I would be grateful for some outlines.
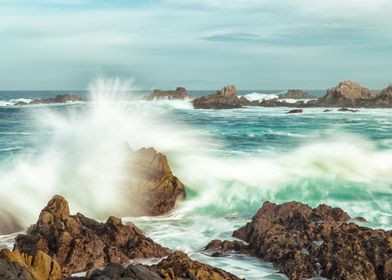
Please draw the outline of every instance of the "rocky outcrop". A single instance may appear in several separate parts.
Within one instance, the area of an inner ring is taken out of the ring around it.
[[[327,90],[327,92],[325,96],[318,101],[325,106],[333,106],[354,107],[358,106],[364,101],[372,99],[376,97],[376,93],[371,91],[368,89],[355,82],[349,81],[347,80],[342,82],[337,86]]]
[[[252,252],[248,245],[241,241],[236,240],[232,241],[224,240],[225,241],[218,240],[214,240],[205,246],[204,251],[209,253],[213,257],[218,257],[225,256],[227,252],[228,253],[237,253],[248,254],[252,254]]]
[[[132,224],[123,225],[120,218],[110,217],[105,223],[101,223],[86,217],[79,213],[75,215],[70,215],[68,203],[62,196],[54,196],[49,202],[47,206],[42,210],[37,223],[29,228],[26,234],[21,234],[16,237],[15,249],[23,253],[31,256],[35,256],[41,251],[47,254],[56,260],[61,267],[64,274],[74,273],[87,270],[93,267],[102,267],[107,263],[111,262],[118,263],[127,263],[130,259],[160,258],[169,254],[170,250],[157,244],[149,238],[145,237],[142,231]]]
[[[222,270],[200,262],[192,260],[183,252],[177,251],[171,255],[167,258],[162,260],[155,268],[158,273],[163,279],[168,280],[193,279],[204,280],[238,280],[239,278],[234,275]]]
[[[128,144],[124,144],[125,152],[128,156],[126,167],[127,169],[128,178],[125,183],[126,189],[129,193],[129,205],[133,206],[129,210],[129,215],[138,216],[142,215],[155,216],[164,214],[173,209],[177,202],[186,198],[185,188],[181,181],[173,174],[168,163],[166,156],[158,152],[153,148],[144,148],[134,151],[129,148]]]
[[[61,95],[57,95],[57,96],[53,98],[41,99],[36,99],[30,102],[24,102],[24,101],[16,103],[15,105],[27,105],[46,104],[58,103],[77,102],[84,101],[84,99],[83,98],[79,96],[66,93],[66,94]]]
[[[340,108],[336,111],[343,112],[359,112],[359,110],[355,109],[345,108],[347,107],[343,107],[341,108]]]
[[[316,98],[307,92],[297,89],[291,89],[284,93],[278,95],[279,99],[313,99]]]
[[[12,279],[35,280],[55,280],[60,279],[62,275],[60,267],[56,261],[46,254],[41,251],[38,251],[35,256],[30,256],[26,254],[21,253],[17,250],[11,251],[7,249],[0,250],[0,279],[7,279],[14,280]]]
[[[225,87],[218,91],[214,94],[197,98],[193,101],[193,105],[195,109],[226,109],[241,108],[242,106],[240,99],[237,95],[237,91],[235,85],[230,85]]]
[[[177,87],[175,91],[172,90],[164,91],[157,89],[153,90],[153,91],[150,95],[143,98],[145,100],[151,101],[154,100],[192,100],[195,98],[189,94],[184,87]]]
[[[249,248],[254,255],[266,261],[271,262],[280,269],[292,279],[301,279],[321,276],[330,279],[391,279],[392,271],[392,232],[362,227],[352,223],[348,214],[339,208],[332,208],[326,205],[321,205],[313,209],[307,205],[296,202],[290,202],[279,205],[266,201],[261,208],[248,224],[234,232],[234,236],[249,243]]]

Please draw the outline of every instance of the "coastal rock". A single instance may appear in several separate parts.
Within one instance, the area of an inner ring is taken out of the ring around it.
[[[205,246],[204,251],[205,251],[210,253],[212,257],[220,257],[225,255],[225,253],[234,253],[251,254],[251,251],[248,245],[241,241],[236,240],[232,241],[224,240],[225,241],[218,240],[214,240]]]
[[[249,243],[249,247],[254,255],[266,261],[271,262],[292,279],[301,279],[321,276],[330,279],[390,279],[392,259],[392,232],[362,227],[350,222],[350,216],[340,208],[332,208],[326,205],[320,205],[314,209],[307,205],[296,202],[290,202],[279,205],[269,202],[265,202],[262,207],[247,225],[235,231],[234,236]]]
[[[225,271],[203,263],[196,261],[190,259],[184,252],[177,251],[162,260],[155,268],[158,273],[163,279],[168,280],[192,279],[205,280],[236,280],[241,279],[234,275],[229,273]]]
[[[57,96],[53,98],[41,99],[36,99],[30,102],[26,102],[22,101],[15,104],[16,105],[27,105],[46,104],[58,103],[77,102],[84,101],[84,99],[83,98],[79,96],[66,93],[66,94],[61,95],[57,95]]]
[[[313,99],[316,98],[307,92],[297,89],[291,89],[284,93],[278,95],[279,99]]]
[[[169,255],[170,251],[144,236],[143,232],[131,223],[127,225],[123,225],[120,218],[111,217],[104,223],[98,222],[92,219],[86,217],[79,213],[75,215],[70,215],[68,204],[66,200],[62,197],[57,195],[52,198],[46,207],[42,210],[37,223],[29,228],[26,234],[21,234],[16,237],[16,242],[14,248],[25,254],[32,256],[36,256],[40,250],[56,260],[61,267],[64,274],[74,273],[87,270],[93,267],[102,267],[107,263],[111,262],[120,263],[127,263],[131,259],[158,258]]]
[[[303,109],[295,109],[288,111],[287,114],[294,114],[303,113]]]
[[[129,193],[130,203],[129,215],[139,216],[142,215],[155,216],[164,214],[173,209],[177,201],[184,200],[186,196],[185,192],[185,188],[181,181],[172,173],[166,156],[158,152],[153,148],[144,148],[134,151],[129,148],[128,144],[124,145],[125,152],[128,156],[126,167],[127,169],[128,178],[125,183],[126,188]]]
[[[253,103],[244,96],[240,96],[242,97],[239,97],[239,101],[242,106],[251,106],[255,103]]]
[[[60,267],[56,261],[46,254],[41,251],[38,251],[35,256],[30,256],[26,254],[21,253],[17,250],[11,251],[7,249],[0,250],[0,279],[8,279],[13,280],[13,279],[36,280],[56,280],[61,278],[61,271]]]
[[[150,95],[143,98],[145,100],[151,101],[154,100],[192,100],[195,98],[189,94],[184,87],[177,87],[174,91],[172,90],[164,91],[157,89],[153,90],[153,91]]]
[[[240,99],[237,95],[237,91],[235,85],[230,85],[218,91],[214,94],[197,98],[193,101],[193,105],[195,109],[226,109],[241,108],[242,106]]]
[[[335,106],[354,107],[358,106],[362,102],[376,97],[376,93],[373,92],[357,83],[347,80],[342,82],[337,86],[327,90],[326,95],[318,101],[325,106]]]
[[[361,107],[376,108],[391,108],[392,106],[392,83],[391,85],[381,91],[381,93],[371,100],[362,100],[360,104]]]
[[[359,112],[359,110],[355,109],[351,109],[344,107],[340,108],[336,111],[345,112]]]

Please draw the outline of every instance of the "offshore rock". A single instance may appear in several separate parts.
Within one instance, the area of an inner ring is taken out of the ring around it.
[[[62,103],[73,102],[77,102],[84,101],[84,99],[83,98],[79,96],[66,93],[66,94],[61,95],[57,95],[57,96],[53,98],[41,99],[36,99],[30,102],[19,102],[14,105],[28,105],[43,104]]]
[[[303,113],[303,109],[295,109],[288,111],[287,114],[294,114]]]
[[[330,279],[391,279],[392,271],[392,232],[361,227],[351,222],[348,214],[339,208],[332,208],[326,205],[321,205],[313,209],[307,205],[296,202],[290,202],[279,205],[266,201],[261,208],[248,224],[234,232],[234,236],[249,243],[249,248],[255,256],[272,263],[279,268],[291,279],[301,279],[321,276]]]
[[[105,223],[101,223],[86,217],[79,213],[75,215],[70,215],[68,203],[63,197],[57,195],[52,198],[46,207],[42,210],[37,223],[29,228],[26,234],[21,234],[16,237],[16,242],[14,248],[25,254],[32,256],[36,256],[41,251],[47,254],[57,261],[61,267],[64,274],[67,274],[84,271],[94,267],[102,267],[107,263],[111,262],[118,263],[127,263],[130,259],[160,258],[169,254],[170,250],[161,246],[145,236],[142,231],[133,224],[123,225],[120,218],[110,217]]]
[[[237,91],[235,85],[230,85],[225,87],[213,94],[206,96],[200,97],[193,100],[193,105],[195,109],[226,109],[241,108],[242,106],[240,99],[237,95]]]
[[[35,256],[30,256],[26,254],[21,253],[17,250],[11,251],[7,249],[0,250],[0,279],[7,279],[14,280],[12,279],[35,280],[55,280],[60,279],[62,275],[60,267],[56,261],[46,254],[40,251],[37,252]]]
[[[297,89],[291,89],[284,93],[278,95],[279,99],[313,99],[316,98],[307,92]]]
[[[342,108],[340,108],[336,111],[345,112],[359,112],[359,110],[355,109],[351,109],[344,107]]]
[[[124,145],[125,152],[128,156],[126,167],[127,169],[128,178],[125,184],[127,191],[129,191],[130,203],[133,207],[130,210],[130,215],[138,216],[142,215],[155,216],[165,214],[174,208],[177,202],[185,199],[186,196],[184,184],[172,173],[166,156],[158,152],[153,148],[144,148],[134,151],[129,148],[128,144]]]
[[[177,87],[175,91],[172,90],[164,91],[157,89],[153,90],[153,91],[150,95],[143,98],[145,100],[151,101],[154,100],[192,100],[195,98],[189,94],[184,87]]]

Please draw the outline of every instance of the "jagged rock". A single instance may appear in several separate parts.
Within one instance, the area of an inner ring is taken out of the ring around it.
[[[245,254],[251,254],[251,249],[250,251],[249,246],[241,241],[236,240],[232,241],[224,240],[225,241],[218,240],[214,240],[205,246],[204,250],[210,253],[212,257],[220,257],[225,255],[225,253],[230,252],[240,253]]]
[[[93,267],[102,267],[107,263],[111,262],[120,263],[127,263],[130,259],[159,258],[168,255],[170,251],[144,236],[143,232],[131,223],[127,225],[123,225],[120,218],[110,217],[105,223],[101,223],[86,217],[79,213],[75,215],[70,215],[67,201],[62,197],[57,195],[53,197],[42,211],[36,224],[29,228],[26,234],[21,234],[16,237],[15,249],[32,256],[36,256],[40,250],[44,252],[55,259],[62,268],[62,272],[66,274],[85,271]]]
[[[303,109],[295,109],[288,111],[287,114],[292,114],[303,113]]]
[[[230,85],[218,91],[214,94],[197,98],[193,101],[193,105],[195,109],[226,109],[241,108],[242,106],[240,99],[237,95],[237,91],[235,85]]]
[[[66,94],[61,95],[57,95],[57,96],[53,98],[41,99],[36,99],[30,102],[26,102],[22,101],[15,104],[16,105],[29,105],[42,104],[61,103],[73,102],[84,101],[84,99],[83,98],[79,96],[66,93]]]
[[[332,208],[326,205],[321,205],[313,209],[307,205],[296,202],[290,202],[279,205],[269,202],[265,202],[262,207],[247,225],[235,231],[234,236],[249,243],[249,248],[254,255],[266,261],[271,262],[280,269],[292,279],[302,279],[320,276],[332,279],[389,279],[392,271],[392,232],[362,227],[350,222],[350,216],[340,208]]]
[[[127,181],[125,182],[126,188],[129,192],[131,209],[129,215],[137,216],[142,215],[155,216],[164,214],[173,209],[177,201],[181,201],[186,197],[184,185],[177,177],[173,175],[168,163],[166,156],[158,152],[153,148],[144,148],[134,151],[126,144],[124,146],[125,152],[128,156],[127,171],[129,175]]]
[[[242,97],[239,97],[239,101],[242,106],[252,106],[253,103],[244,96],[240,96]]]
[[[168,99],[169,100],[184,100],[189,99],[187,100],[192,100],[195,98],[189,94],[188,93],[185,88],[181,87],[177,87],[174,91],[172,90],[164,91],[157,89],[154,90],[150,95],[143,98],[144,99],[149,101],[156,100]]]
[[[371,91],[357,83],[347,80],[342,82],[337,86],[327,90],[327,92],[325,96],[319,100],[322,104],[332,106],[336,106],[355,107],[363,100],[368,100],[376,97],[376,93]]]
[[[14,280],[12,279],[35,280],[56,280],[61,278],[61,271],[60,267],[56,261],[46,254],[39,250],[34,256],[30,256],[26,254],[21,253],[17,250],[11,251],[7,249],[0,250],[0,279],[7,279]]]
[[[180,251],[176,251],[167,258],[162,260],[155,268],[158,273],[163,279],[168,280],[192,279],[205,280],[238,280],[239,278],[234,275],[229,273],[225,271],[197,261],[191,260],[187,255]]]
[[[279,99],[311,99],[316,98],[307,92],[297,89],[292,89],[290,90],[289,90],[283,94],[280,94],[278,95]]]

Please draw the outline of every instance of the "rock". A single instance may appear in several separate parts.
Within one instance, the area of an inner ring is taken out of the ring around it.
[[[129,215],[138,216],[142,215],[155,216],[164,214],[173,209],[177,201],[185,200],[186,195],[184,185],[177,177],[173,175],[165,155],[159,153],[153,148],[144,148],[134,151],[126,144],[124,146],[125,152],[128,156],[127,170],[128,178],[125,183],[126,188],[129,192],[130,201],[129,205],[133,206],[129,211]]]
[[[235,280],[239,279],[238,277],[225,271],[197,261],[191,260],[187,255],[180,251],[176,251],[167,258],[162,260],[155,268],[157,272],[163,279],[168,280],[192,279],[205,280]]]
[[[84,101],[84,99],[83,98],[79,96],[67,93],[62,95],[57,95],[57,96],[53,98],[41,99],[36,99],[28,103],[23,101],[17,103],[14,105],[28,105],[43,104],[62,103],[73,102],[77,102]]]
[[[316,98],[307,92],[297,89],[292,89],[290,90],[289,90],[283,94],[280,94],[278,95],[279,99],[312,99]]]
[[[43,280],[56,280],[61,278],[61,271],[60,267],[56,261],[46,254],[41,251],[38,251],[35,256],[30,256],[26,254],[21,253],[17,250],[11,251],[7,249],[0,250],[0,279],[10,279]]]
[[[79,213],[75,215],[70,215],[67,201],[62,196],[54,196],[49,202],[47,206],[42,210],[37,223],[29,228],[26,234],[21,234],[16,237],[16,242],[14,248],[27,255],[36,256],[40,250],[56,260],[61,267],[64,274],[74,273],[87,270],[93,267],[101,267],[110,262],[119,263],[126,263],[132,259],[159,258],[168,255],[171,251],[155,243],[149,238],[145,237],[141,230],[131,223],[127,225],[123,225],[120,218],[110,217],[105,223],[101,223],[86,217]]]
[[[234,236],[249,243],[249,248],[255,256],[272,263],[280,269],[291,279],[301,279],[321,276],[330,279],[387,279],[392,271],[392,232],[362,227],[350,222],[350,216],[340,208],[332,208],[326,205],[321,205],[313,209],[307,205],[296,202],[290,202],[279,205],[266,201],[257,213],[248,224],[234,232]]]
[[[232,241],[224,240],[226,241],[216,240],[212,240],[204,249],[204,251],[206,251],[210,253],[212,257],[217,257],[224,256],[226,252],[233,253],[251,254],[251,249],[250,251],[249,246],[241,241],[236,240]]]
[[[85,278],[90,280],[107,279],[126,279],[149,280],[160,280],[162,279],[156,272],[152,271],[150,267],[138,264],[130,264],[125,269],[121,264],[113,263],[109,263],[102,269],[94,269],[88,272]],[[68,277],[62,280],[70,280]]]
[[[364,100],[373,99],[377,94],[373,92],[357,83],[347,80],[342,82],[337,86],[327,90],[327,92],[325,96],[319,100],[323,105],[327,106],[346,106],[355,107]]]
[[[240,96],[239,99],[240,104],[243,106],[251,106],[255,103],[253,103],[244,96]]]
[[[172,90],[164,91],[157,89],[153,90],[153,91],[150,95],[143,98],[145,100],[151,101],[154,100],[192,100],[195,98],[189,94],[188,93],[185,88],[181,87],[177,87],[174,91]]]
[[[359,110],[355,109],[351,109],[344,107],[343,108],[339,108],[338,111],[343,112],[359,112]]]
[[[288,111],[287,114],[292,114],[303,113],[303,109],[295,109]]]
[[[9,212],[3,209],[1,210],[0,211],[0,235],[4,235],[14,233],[22,230],[23,228],[18,222]]]
[[[333,110],[329,109],[326,109],[322,112],[331,112]]]
[[[240,99],[237,95],[237,91],[235,85],[230,85],[218,91],[214,94],[197,98],[193,101],[193,105],[195,109],[226,109],[241,108],[242,106]]]

